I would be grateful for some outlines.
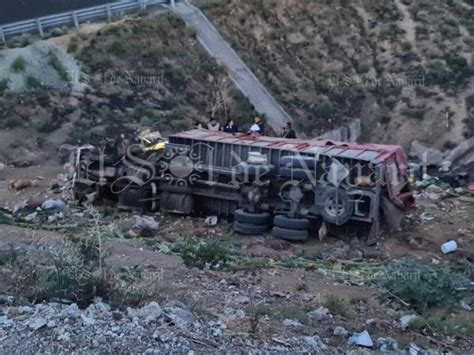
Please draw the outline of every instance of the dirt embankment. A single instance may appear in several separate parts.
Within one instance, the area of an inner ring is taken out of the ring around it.
[[[48,42],[39,42],[23,48],[9,49],[0,52],[0,68],[4,68],[0,77],[0,134],[6,137],[0,140],[0,162],[19,165],[37,164],[56,159],[54,151],[64,142],[74,143],[100,140],[112,135],[148,128],[161,131],[164,135],[191,128],[199,123],[207,124],[212,116],[223,125],[231,116],[242,128],[251,122],[254,111],[252,106],[239,90],[235,88],[227,78],[224,68],[208,57],[195,38],[194,30],[185,26],[184,22],[173,15],[159,12],[145,17],[129,18],[110,25],[86,26],[78,32],[52,39]],[[82,92],[74,92],[79,86]]]
[[[224,2],[195,0],[196,4],[202,8],[251,67],[284,105],[297,122],[301,132],[311,137],[356,118],[362,118],[363,140],[408,145],[415,139],[441,148],[455,144],[465,137],[472,136],[474,81],[473,51],[474,45],[474,8],[469,2],[421,1],[337,1],[333,2],[308,0],[254,1],[231,0]]]

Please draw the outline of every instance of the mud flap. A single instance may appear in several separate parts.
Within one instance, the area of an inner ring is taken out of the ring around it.
[[[380,238],[381,234],[380,221],[381,218],[379,213],[377,213],[377,215],[374,219],[372,224],[370,228],[369,234],[367,236],[366,244],[369,246],[374,245],[377,243]]]
[[[401,223],[404,217],[404,212],[398,207],[385,197],[382,197],[381,200],[384,224],[387,226],[388,230],[401,230]]]

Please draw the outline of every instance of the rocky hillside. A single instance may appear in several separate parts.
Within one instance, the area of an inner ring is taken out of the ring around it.
[[[474,45],[474,8],[471,0],[434,1],[430,0],[338,1],[307,0],[257,1],[228,0],[223,1],[196,0],[196,4],[202,8],[263,81],[269,87],[295,119],[301,131],[309,132],[307,136],[313,136],[358,117],[362,119],[365,140],[406,144],[416,139],[442,147],[449,146],[472,134],[474,101],[474,70],[472,61]]]

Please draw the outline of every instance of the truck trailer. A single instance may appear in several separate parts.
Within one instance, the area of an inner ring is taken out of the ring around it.
[[[250,235],[257,235],[269,232],[277,238],[302,242],[323,229],[337,234],[344,233],[363,238],[371,245],[376,242],[384,227],[396,228],[406,210],[415,204],[410,184],[407,159],[402,147],[393,145],[361,144],[339,142],[277,138],[243,133],[231,134],[200,129],[170,135],[167,142],[147,140],[144,135],[139,143],[127,142],[115,143],[106,147],[82,147],[75,151],[74,195],[78,201],[95,201],[105,198],[116,200],[120,208],[144,212],[159,211],[186,214],[219,216],[231,220],[234,232]]]

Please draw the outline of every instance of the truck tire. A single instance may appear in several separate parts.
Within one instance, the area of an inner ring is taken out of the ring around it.
[[[270,220],[270,214],[267,212],[255,213],[247,212],[243,209],[237,209],[234,213],[235,220],[239,222],[244,224],[257,225],[268,225]]]
[[[248,235],[260,235],[264,233],[269,229],[269,225],[256,225],[244,223],[238,221],[234,221],[233,226],[233,230],[241,234]]]
[[[341,225],[347,222],[353,214],[354,206],[347,193],[343,189],[339,188],[330,188],[324,191],[323,191],[320,197],[321,211],[321,215],[324,220],[328,223],[339,225]]]
[[[308,230],[309,226],[309,220],[307,219],[290,218],[284,215],[276,215],[274,219],[273,223],[275,226],[287,229],[300,230]]]
[[[291,241],[304,241],[308,239],[309,237],[309,232],[306,230],[299,230],[289,229],[278,227],[274,227],[272,231],[272,235],[274,238],[286,240]]]

